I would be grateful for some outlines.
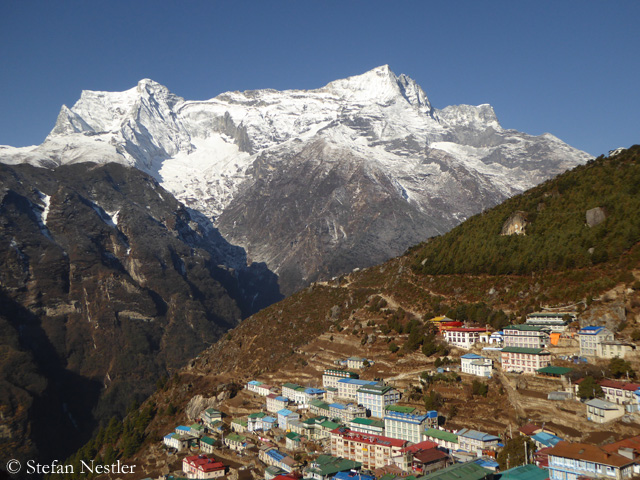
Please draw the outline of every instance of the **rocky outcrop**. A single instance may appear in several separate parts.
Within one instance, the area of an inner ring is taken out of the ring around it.
[[[613,332],[616,332],[619,325],[626,320],[626,311],[623,299],[619,299],[613,301],[594,305],[580,315],[579,322],[581,327],[590,326],[604,326]]]
[[[526,234],[525,230],[528,223],[526,216],[526,212],[518,211],[510,215],[508,219],[504,223],[501,230],[501,235],[524,235]]]
[[[589,227],[593,227],[598,225],[605,221],[607,216],[605,211],[603,207],[596,207],[591,209],[586,212],[586,222]]]

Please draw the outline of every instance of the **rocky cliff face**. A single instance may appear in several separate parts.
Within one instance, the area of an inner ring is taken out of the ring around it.
[[[86,161],[127,163],[152,175],[184,204],[208,217],[229,241],[245,248],[251,260],[264,263],[280,277],[283,291],[288,294],[315,280],[386,260],[426,238],[446,232],[466,218],[591,158],[549,134],[534,136],[502,128],[491,105],[461,105],[435,109],[420,86],[406,75],[396,76],[386,65],[360,75],[335,81],[317,90],[227,92],[207,101],[186,101],[150,79],[143,80],[133,89],[123,92],[84,92],[73,108],[62,108],[54,129],[42,145],[26,149],[0,148],[0,161],[7,163],[27,162],[47,166]]]
[[[0,380],[2,395],[0,440],[3,450],[20,447],[26,452],[39,451],[44,457],[65,455],[90,435],[96,421],[124,411],[133,398],[142,399],[153,390],[156,379],[179,367],[257,308],[280,298],[275,276],[262,265],[247,266],[244,251],[223,241],[217,231],[197,215],[191,213],[152,178],[138,170],[111,163],[101,166],[90,163],[64,166],[50,170],[24,165],[13,167],[0,165],[0,347]],[[61,430],[70,433],[54,443]]]

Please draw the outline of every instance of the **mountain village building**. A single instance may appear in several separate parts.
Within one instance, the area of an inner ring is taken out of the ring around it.
[[[454,451],[460,448],[459,444],[458,435],[454,433],[439,429],[435,428],[427,428],[422,434],[421,439],[431,441],[437,444],[442,448],[450,451]]]
[[[465,327],[455,327],[457,328],[452,328],[442,331],[446,342],[454,346],[466,349],[470,349],[472,345],[479,341],[480,334],[487,332],[487,328]]]
[[[371,381],[349,378],[338,379],[337,385],[338,391],[338,397],[344,399],[355,401],[357,400],[357,392],[361,387],[366,386],[371,386],[379,384],[375,381]]]
[[[207,456],[208,455],[195,455],[186,457],[183,460],[183,472],[191,479],[207,479],[220,477],[225,475],[227,469],[223,463]]]
[[[379,418],[383,418],[384,416],[385,407],[396,404],[400,399],[400,393],[392,387],[384,385],[375,384],[373,385],[366,385],[359,388],[356,393],[356,397],[357,403],[363,406],[369,411],[371,416]]]
[[[499,440],[497,436],[482,432],[465,428],[464,428],[457,432],[459,443],[459,448],[462,450],[473,453],[481,452],[488,449],[495,450],[497,447]]]
[[[401,450],[407,446],[408,442],[404,440],[395,439],[383,436],[373,435],[350,431],[348,428],[339,428],[331,431],[331,455],[338,456],[361,463],[364,469],[374,469],[387,465],[393,457],[401,454]]]
[[[552,332],[564,332],[568,329],[568,324],[576,320],[576,316],[575,313],[569,312],[558,312],[554,313],[548,312],[538,312],[527,315],[526,324],[531,325],[549,328]]]
[[[437,411],[430,411],[425,414],[420,414],[414,407],[403,407],[394,405],[386,407],[384,419],[385,429],[385,435],[388,437],[405,440],[414,443],[418,443],[422,441],[421,434],[427,428],[437,427],[438,415]]]
[[[493,362],[492,360],[473,353],[469,353],[461,356],[461,372],[477,376],[490,378],[492,375]]]
[[[323,388],[329,387],[334,388],[338,388],[337,382],[341,379],[347,378],[358,379],[359,375],[354,372],[343,370],[329,369],[325,369],[322,376]]]
[[[539,326],[529,325],[508,325],[503,330],[504,347],[510,347],[533,348],[543,348],[549,345],[550,336],[547,328]]]
[[[289,405],[289,399],[283,396],[274,394],[271,394],[266,397],[266,410],[272,413],[276,413]]]
[[[597,423],[606,423],[621,417],[625,414],[625,410],[624,406],[605,400],[595,398],[585,402],[587,409],[587,420]]]
[[[610,342],[614,341],[614,335],[610,330],[602,326],[588,326],[581,329],[578,333],[580,349],[580,356],[594,357],[598,356],[598,352],[603,347],[599,346],[604,342]]]
[[[609,452],[599,446],[581,443],[571,443],[562,441],[546,452],[548,456],[548,464],[550,480],[578,480],[578,478],[596,478],[606,480],[622,480],[632,477],[635,460],[617,452]]]
[[[551,361],[551,356],[549,352],[546,352],[541,349],[514,347],[504,347],[501,352],[502,368],[504,372],[520,372],[528,374],[535,374],[537,370],[549,366]]]

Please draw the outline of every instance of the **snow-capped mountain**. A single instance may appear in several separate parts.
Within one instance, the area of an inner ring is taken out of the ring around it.
[[[549,134],[534,136],[502,128],[491,106],[451,106],[440,110],[433,108],[420,86],[406,75],[397,76],[385,65],[363,74],[332,82],[318,90],[262,90],[224,93],[208,101],[186,101],[159,84],[146,79],[130,90],[118,93],[85,91],[73,108],[62,107],[54,128],[41,146],[21,148],[0,147],[0,163],[28,163],[47,167],[76,162],[122,162],[151,174],[186,205],[210,217],[228,241],[246,248],[249,259],[264,262],[279,275],[283,292],[289,293],[312,281],[383,261],[430,236],[444,233],[467,217],[589,159],[589,155],[571,147]]]

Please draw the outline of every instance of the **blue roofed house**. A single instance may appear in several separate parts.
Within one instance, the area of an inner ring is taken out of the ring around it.
[[[469,352],[461,357],[461,372],[477,376],[486,377],[490,378],[492,375],[493,360]]]
[[[266,397],[266,409],[268,412],[275,413],[285,408],[289,405],[289,399],[283,396],[274,394],[271,394]]]
[[[372,475],[368,475],[363,473],[351,471],[346,471],[342,472],[338,472],[333,476],[333,480],[376,480],[376,477]]]
[[[288,422],[292,420],[300,420],[300,415],[291,411],[287,409],[282,409],[277,412],[277,419],[278,425],[281,429],[286,430],[288,429]]]
[[[540,432],[530,437],[535,443],[538,450],[543,448],[556,446],[555,445],[559,442],[563,440],[563,439],[555,435],[545,432]]]
[[[596,357],[598,354],[598,349],[601,343],[614,340],[614,335],[610,330],[602,326],[585,326],[578,333],[580,349],[580,355],[587,357]]]
[[[270,416],[266,416],[261,419],[261,424],[263,432],[264,431],[268,431],[278,426],[278,422],[276,418]]]
[[[464,428],[457,432],[460,449],[472,453],[482,452],[482,450],[494,450],[498,448],[499,437],[487,433],[465,428]]]
[[[339,398],[348,399],[353,401],[357,401],[357,392],[361,387],[371,385],[375,385],[379,383],[375,381],[370,381],[353,378],[343,378],[337,381],[338,395]]]
[[[175,433],[179,435],[188,436],[193,436],[192,433],[191,427],[182,425],[175,428]]]

